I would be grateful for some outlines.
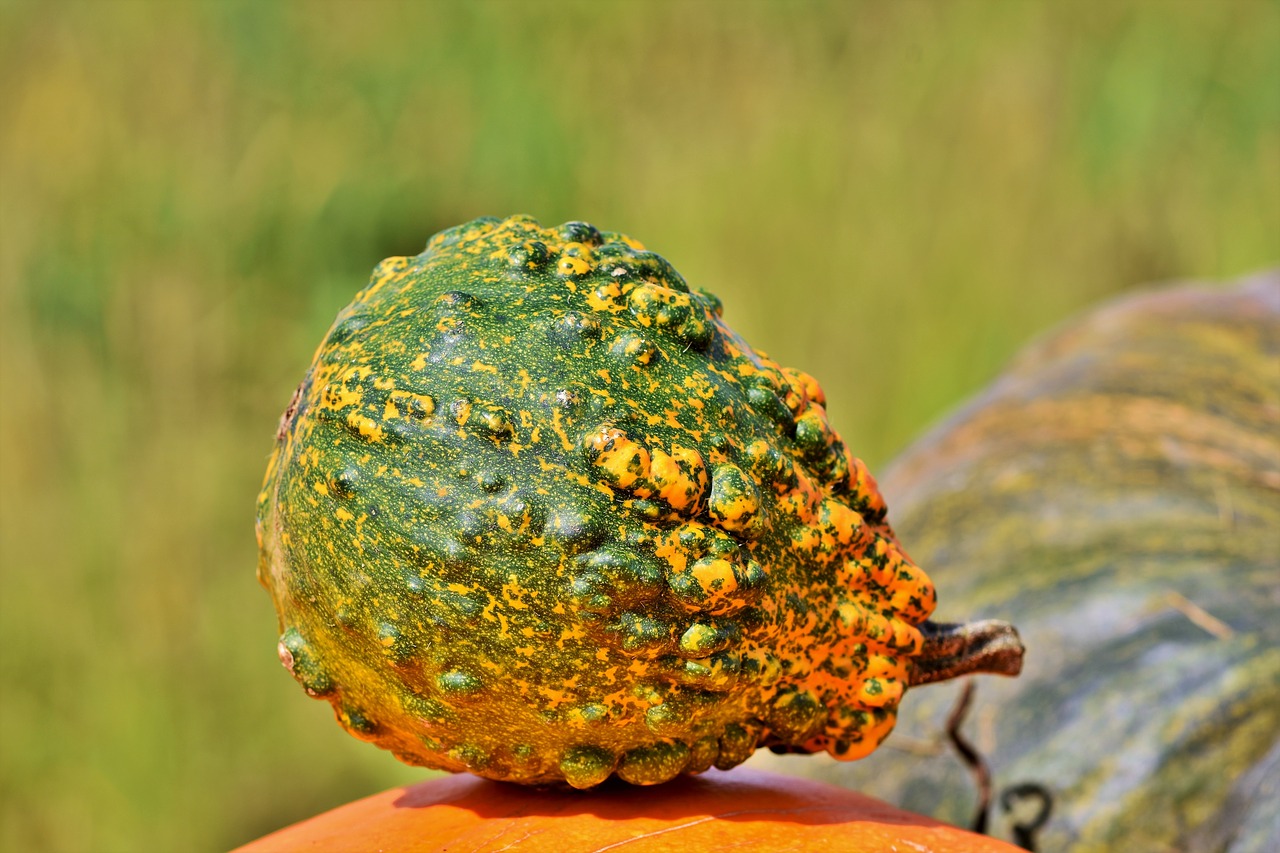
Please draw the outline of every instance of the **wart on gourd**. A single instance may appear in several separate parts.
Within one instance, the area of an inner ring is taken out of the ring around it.
[[[415,764],[525,783],[592,787],[614,774],[639,785],[741,763],[759,746],[853,759],[868,755],[890,734],[906,687],[979,671],[1018,674],[1023,647],[1008,623],[933,624],[934,586],[897,543],[874,479],[826,421],[824,392],[810,375],[780,366],[725,326],[717,298],[691,289],[669,263],[630,238],[577,222],[546,230],[527,217],[478,220],[435,235],[420,256],[387,259],[337,319],[283,418],[258,504],[259,578],[272,594],[281,621],[280,659],[310,695],[329,699],[345,728]]]

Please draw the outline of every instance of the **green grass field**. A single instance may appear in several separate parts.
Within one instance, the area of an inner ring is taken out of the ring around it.
[[[836,427],[875,470],[926,425],[987,382],[1021,343],[1089,303],[1161,278],[1234,277],[1280,258],[1280,5],[1269,0],[1134,2],[535,3],[1,2],[0,14],[0,848],[17,851],[222,850],[328,806],[423,775],[340,732],[327,705],[308,700],[275,660],[275,615],[254,578],[253,504],[279,415],[330,321],[384,255],[417,253],[433,231],[481,215],[526,212],[548,223],[580,218],[636,236],[726,303],[726,318],[753,343],[824,381]]]

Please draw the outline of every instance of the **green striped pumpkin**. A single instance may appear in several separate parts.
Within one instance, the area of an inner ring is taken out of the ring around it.
[[[965,731],[991,763],[996,791],[1027,781],[1045,787],[1055,799],[1049,819],[1038,835],[1040,851],[1280,851],[1280,276],[1272,273],[1228,288],[1193,286],[1135,296],[1104,307],[1027,350],[987,392],[906,451],[882,482],[900,537],[942,590],[938,614],[1015,616],[1029,650],[1022,679],[981,679]],[[797,764],[787,769],[845,784],[949,821],[968,822],[975,798],[969,775],[949,750],[916,757],[939,743],[955,688],[942,688],[907,702],[893,746],[855,765]],[[994,813],[994,831],[1007,835],[1012,815]]]

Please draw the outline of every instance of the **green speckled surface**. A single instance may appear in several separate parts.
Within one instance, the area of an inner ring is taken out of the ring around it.
[[[724,326],[716,297],[691,289],[668,263],[630,238],[575,221],[550,230],[520,217],[478,220],[434,236],[421,256],[387,259],[333,326],[283,418],[259,506],[260,578],[273,595],[281,620],[280,659],[309,694],[330,700],[345,728],[413,763],[533,784],[561,780],[586,788],[616,774],[638,785],[741,762],[760,744],[853,759],[871,753],[892,728],[935,596],[928,578],[898,549],[874,480],[827,423],[822,390],[809,375],[780,367]]]

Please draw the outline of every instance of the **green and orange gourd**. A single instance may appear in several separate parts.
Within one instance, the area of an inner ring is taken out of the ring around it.
[[[1016,673],[1022,655],[1016,633],[1005,623],[933,626],[934,588],[896,541],[875,481],[828,424],[822,390],[812,376],[777,365],[725,326],[716,297],[691,289],[669,263],[630,238],[577,222],[550,229],[520,217],[478,220],[433,236],[422,255],[387,259],[337,319],[282,419],[258,508],[259,574],[280,613],[280,659],[310,695],[330,700],[344,728],[414,764],[529,784],[597,785],[613,774],[637,785],[739,764],[761,746],[854,759],[868,755],[888,736],[907,686],[979,670]]]

